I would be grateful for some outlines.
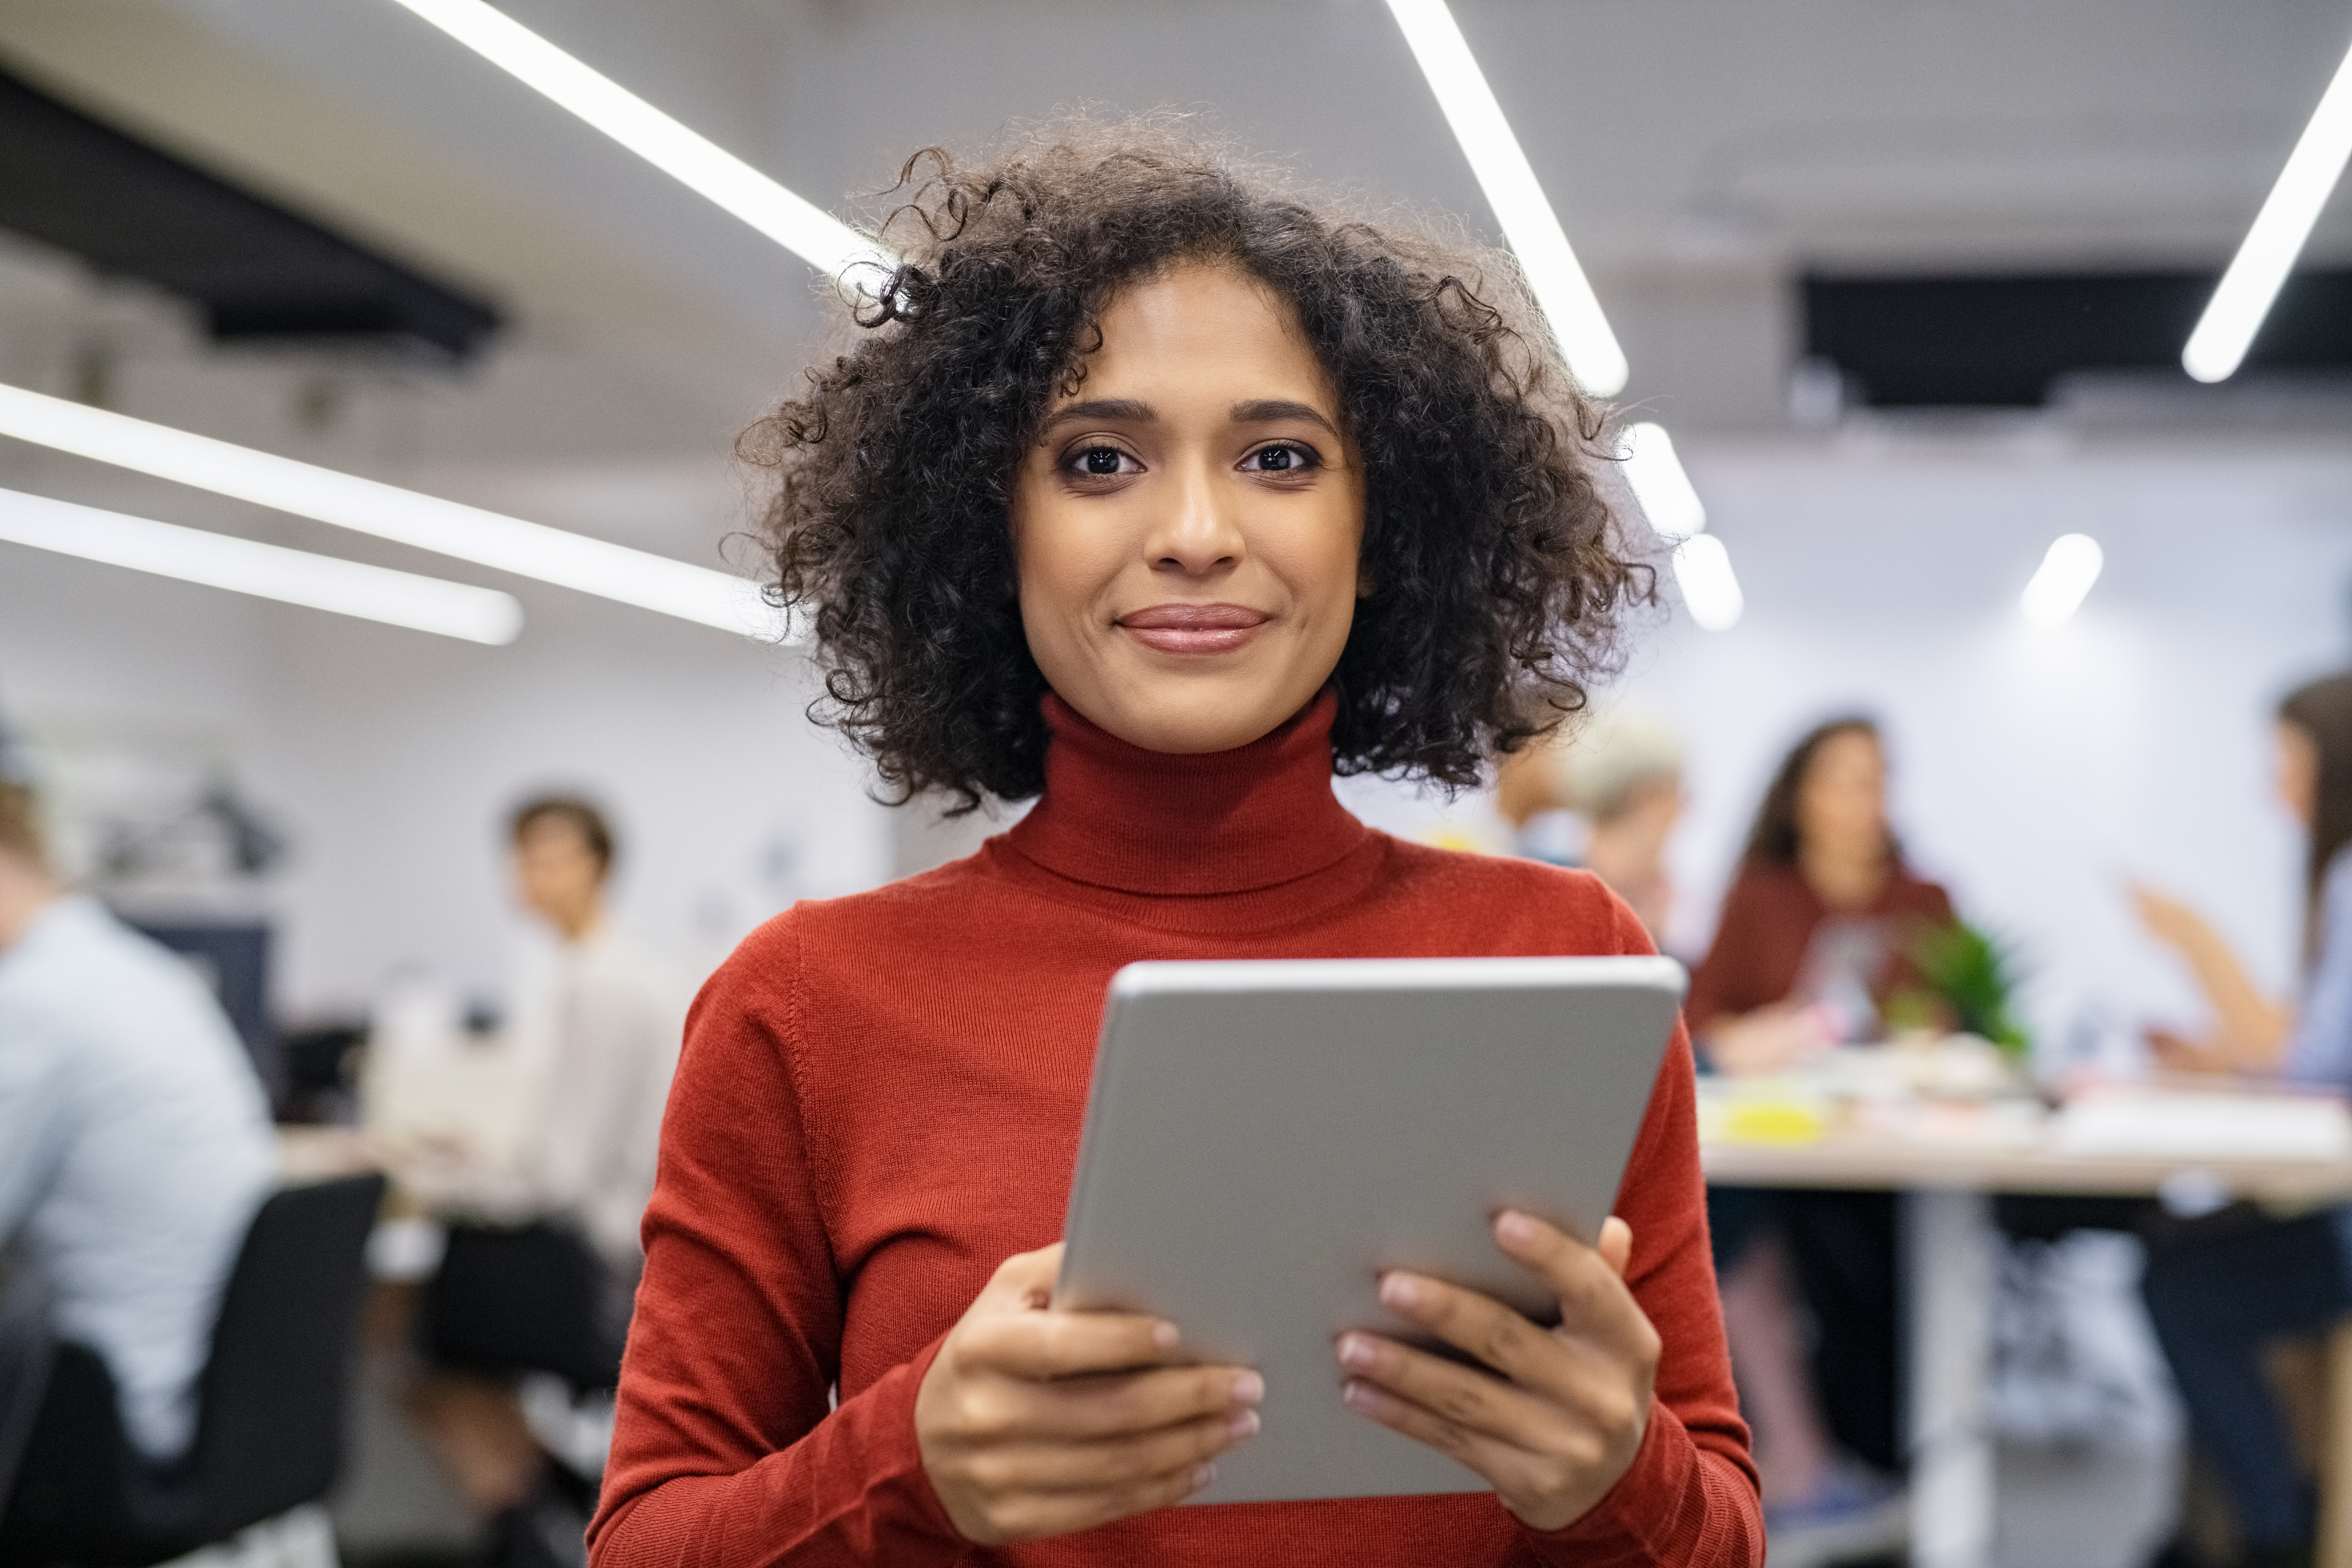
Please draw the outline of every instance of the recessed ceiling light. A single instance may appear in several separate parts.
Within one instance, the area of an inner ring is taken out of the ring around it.
[[[2021,595],[2021,609],[2027,619],[2037,626],[2056,626],[2074,616],[2103,570],[2104,552],[2095,539],[2080,532],[2063,535],[2051,543],[2041,564]]]

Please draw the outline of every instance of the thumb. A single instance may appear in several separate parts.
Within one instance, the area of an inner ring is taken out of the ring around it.
[[[1603,1261],[1621,1279],[1624,1277],[1633,1244],[1633,1234],[1629,1226],[1621,1218],[1612,1215],[1603,1222],[1595,1243],[1595,1250]]]
[[[1057,1242],[1047,1247],[1010,1256],[996,1268],[981,1298],[1000,1310],[1042,1309],[1049,1303],[1064,1251],[1063,1243]]]

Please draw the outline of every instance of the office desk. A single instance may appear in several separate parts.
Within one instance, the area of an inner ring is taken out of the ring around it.
[[[1832,1129],[1814,1141],[1782,1144],[1714,1141],[1701,1146],[1709,1184],[1893,1190],[1903,1194],[1912,1454],[1910,1561],[1914,1568],[1984,1568],[1990,1561],[1995,1509],[1993,1448],[1985,1416],[1996,1272],[1990,1195],[1996,1193],[2155,1196],[2185,1179],[2213,1194],[2268,1204],[2312,1206],[2352,1196],[2352,1157],[2284,1159],[2067,1152],[2048,1129],[2009,1128],[2000,1138],[1938,1137],[1916,1131]],[[2352,1568],[2352,1500],[2341,1456],[2325,1465],[2322,1568]]]

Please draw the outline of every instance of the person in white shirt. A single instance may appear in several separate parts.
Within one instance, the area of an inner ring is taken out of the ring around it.
[[[544,922],[549,942],[525,948],[502,1048],[513,1054],[528,1110],[508,1156],[412,1184],[449,1223],[449,1249],[424,1302],[425,1352],[438,1366],[417,1382],[407,1403],[458,1489],[489,1522],[488,1553],[495,1563],[537,1563],[551,1510],[549,1467],[522,1418],[509,1379],[515,1372],[551,1371],[583,1391],[611,1384],[642,1256],[637,1227],[653,1186],[660,1122],[691,993],[672,965],[613,923],[604,899],[615,849],[604,816],[584,799],[551,795],[525,803],[511,819],[512,865],[519,900]],[[583,1243],[602,1269],[577,1267]]]
[[[513,818],[514,870],[521,900],[545,921],[555,942],[525,948],[514,989],[510,1045],[531,1067],[540,1087],[536,1123],[526,1131],[521,1167],[524,1203],[540,1215],[568,1216],[615,1272],[633,1281],[643,1261],[637,1229],[654,1182],[660,1121],[681,1040],[688,991],[668,962],[613,922],[603,900],[614,854],[613,837],[600,812],[584,801],[550,796],[526,804]]]
[[[46,1290],[47,1334],[96,1351],[112,1373],[126,1436],[149,1458],[165,1463],[185,1450],[196,1424],[195,1383],[206,1359],[219,1297],[253,1216],[275,1183],[277,1150],[266,1098],[248,1057],[211,993],[182,960],[119,922],[92,899],[66,891],[51,868],[29,788],[0,781],[0,1248]]]

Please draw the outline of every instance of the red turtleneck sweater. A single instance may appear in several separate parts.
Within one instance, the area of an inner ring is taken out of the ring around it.
[[[1629,1281],[1664,1342],[1649,1431],[1632,1468],[1594,1511],[1559,1533],[1531,1532],[1486,1494],[1170,1508],[1079,1535],[987,1552],[959,1538],[927,1481],[913,1427],[916,1390],[939,1343],[1006,1256],[1051,1244],[1060,1234],[1106,987],[1118,967],[1139,960],[1648,952],[1638,920],[1589,874],[1417,847],[1365,828],[1331,794],[1330,696],[1249,748],[1175,757],[1129,747],[1049,699],[1048,789],[1031,815],[967,859],[861,896],[799,904],[748,939],[698,998],[671,1094],[602,1505],[590,1534],[594,1568],[659,1564],[1346,1564],[1663,1563],[1753,1568],[1764,1556],[1759,1502],[1732,1386],[1709,1261],[1687,1042],[1670,1049],[1616,1206],[1635,1236]]]

